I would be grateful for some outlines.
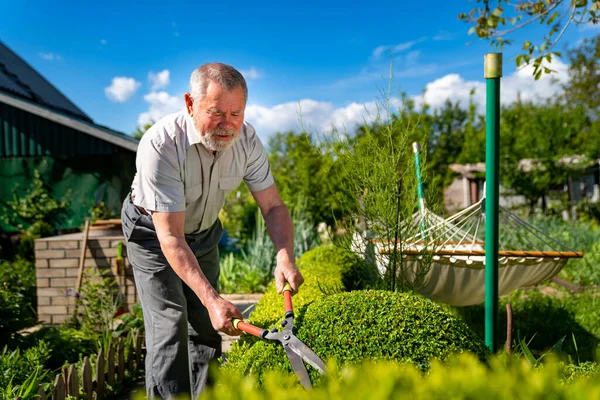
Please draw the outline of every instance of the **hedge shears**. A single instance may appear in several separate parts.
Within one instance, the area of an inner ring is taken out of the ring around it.
[[[294,313],[293,312],[291,288],[288,282],[283,289],[284,300],[285,318],[281,323],[284,329],[280,331],[276,328],[272,328],[270,331],[250,324],[238,319],[232,319],[233,326],[237,329],[262,339],[279,341],[283,346],[293,369],[301,384],[307,389],[312,389],[312,385],[304,361],[311,365],[322,374],[325,374],[326,368],[324,362],[307,346],[293,334]]]

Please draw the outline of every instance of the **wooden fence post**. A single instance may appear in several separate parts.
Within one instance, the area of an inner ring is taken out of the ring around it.
[[[75,397],[79,395],[79,388],[78,375],[77,373],[75,364],[71,364],[69,367],[69,375],[67,379],[67,395],[71,396],[75,396]]]
[[[115,363],[114,350],[114,346],[109,346],[109,347],[107,359],[108,381],[108,383],[112,386],[114,386],[115,380]]]
[[[96,399],[103,399],[104,397],[105,370],[105,362],[104,353],[101,347],[97,357],[96,370]]]
[[[82,389],[86,396],[86,399],[92,399],[92,393],[93,389],[92,380],[92,373],[90,361],[88,356],[86,356],[83,361],[82,372]]]
[[[117,353],[118,361],[118,372],[119,382],[123,382],[125,369],[124,350],[125,344],[122,337],[119,337],[118,342],[118,355]]]
[[[39,397],[39,400],[46,400],[47,398],[46,392],[45,391],[43,387],[43,385],[40,385],[39,384],[37,393]]]
[[[63,374],[57,374],[55,379],[53,391],[52,392],[52,396],[53,400],[65,400],[66,396],[66,388],[64,379],[62,375]]]

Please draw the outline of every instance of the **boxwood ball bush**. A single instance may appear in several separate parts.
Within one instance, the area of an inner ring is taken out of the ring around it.
[[[307,288],[302,287],[294,299],[296,336],[317,353],[326,363],[333,362],[337,365],[355,364],[368,360],[391,360],[411,363],[423,371],[427,370],[432,359],[444,360],[451,354],[465,352],[473,353],[483,360],[489,354],[484,343],[461,321],[437,304],[418,295],[378,290],[358,290],[329,294],[313,287],[319,276],[330,285],[342,284],[342,276],[348,269],[333,263],[328,263],[329,258],[322,255],[341,255],[335,250],[326,249],[309,254],[303,261],[316,261],[302,270],[305,275]],[[254,376],[260,384],[266,372],[277,371],[293,374],[291,367],[281,344],[258,339],[244,334],[241,340],[233,344],[223,368],[240,374]],[[252,315],[253,323],[268,329],[283,318],[282,295],[266,293]],[[322,378],[317,371],[308,365],[309,373],[314,384]]]

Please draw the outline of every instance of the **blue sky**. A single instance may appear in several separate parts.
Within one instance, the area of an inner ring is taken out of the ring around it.
[[[264,139],[277,130],[298,129],[300,106],[304,123],[315,131],[326,131],[331,124],[350,129],[365,116],[364,109],[373,110],[380,88],[385,86],[391,59],[385,49],[392,50],[396,88],[421,101],[423,88],[429,88],[425,100],[435,106],[449,98],[466,101],[471,86],[477,88],[477,101],[483,100],[483,56],[495,50],[488,43],[468,34],[468,26],[456,17],[461,12],[468,12],[475,3],[467,0],[414,2],[371,1],[367,3],[339,2],[304,2],[300,5],[287,5],[283,2],[263,2],[258,5],[212,2],[147,2],[107,1],[95,3],[68,1],[23,1],[3,3],[0,19],[0,39],[35,68],[97,123],[130,134],[139,123],[160,117],[181,107],[191,71],[205,62],[218,61],[229,63],[242,70],[248,81],[250,93],[246,118]],[[523,39],[536,38],[541,28],[533,26],[513,37],[518,43],[504,50],[503,98],[507,101],[515,98],[517,89],[527,96],[549,97],[554,91],[547,80],[534,82],[528,71],[515,72],[514,58]],[[582,38],[600,33],[598,29],[572,27],[560,42],[574,44]],[[558,60],[554,65],[564,77],[566,66]]]

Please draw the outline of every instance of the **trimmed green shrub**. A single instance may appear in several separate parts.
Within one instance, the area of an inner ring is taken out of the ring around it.
[[[297,261],[297,265],[305,278],[305,282],[292,300],[296,317],[295,324],[297,328],[300,324],[303,311],[314,300],[329,294],[355,289],[361,286],[368,286],[370,276],[367,265],[355,255],[335,246],[327,245],[312,249],[303,254]],[[247,322],[266,329],[279,326],[278,322],[284,319],[283,296],[276,292],[275,284],[273,280],[268,286],[263,296],[256,306]],[[260,367],[262,357],[270,357],[270,353],[264,350],[264,346],[273,345],[253,336],[244,334],[240,339],[234,342],[226,355],[228,367],[235,365],[242,360],[256,360],[255,363]]]
[[[487,365],[480,362],[477,356],[470,352],[449,357],[445,362],[434,361],[426,375],[413,365],[394,362],[368,362],[340,367],[332,366],[327,376],[310,392],[295,384],[293,377],[278,371],[267,373],[263,386],[258,386],[251,377],[243,377],[231,370],[223,369],[215,371],[215,384],[207,388],[201,397],[202,400],[223,399],[293,399],[297,400],[312,399],[320,400],[375,399],[487,399],[493,400],[534,399],[600,399],[600,382],[596,375],[589,378],[583,377],[574,381],[565,380],[563,370],[559,363],[549,362],[540,367],[534,368],[525,361],[504,355],[490,357]]]
[[[340,365],[359,363],[365,360],[393,360],[413,363],[423,371],[429,369],[431,359],[445,360],[451,354],[467,351],[476,353],[483,361],[489,352],[483,342],[461,321],[433,302],[418,295],[377,290],[345,292],[319,298],[310,304],[301,308],[296,318],[296,335],[326,362],[334,362]],[[292,373],[291,367],[281,344],[262,341],[252,346],[244,347],[244,353],[228,360],[226,367],[245,375],[255,375],[260,383],[266,371],[280,370]],[[309,372],[314,383],[320,380],[320,375],[309,366]]]
[[[306,280],[292,300],[295,309],[300,309],[316,299],[328,294],[357,289],[368,286],[368,281],[364,277],[369,275],[363,271],[366,267],[358,257],[342,249],[332,246],[323,246],[308,251],[297,260],[297,265]],[[273,326],[284,317],[283,296],[276,293],[275,282],[271,280],[264,295],[257,304],[248,321],[253,324],[264,327]]]

